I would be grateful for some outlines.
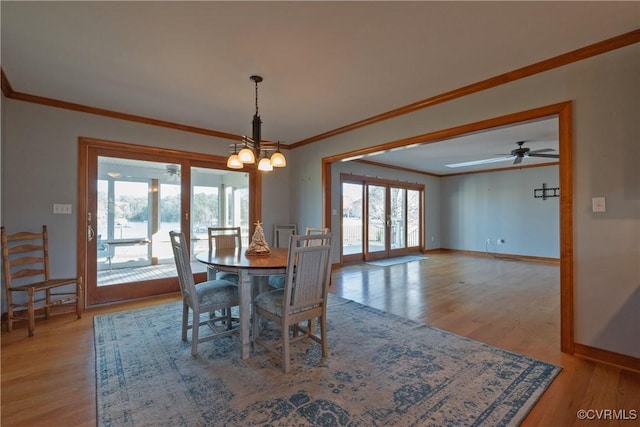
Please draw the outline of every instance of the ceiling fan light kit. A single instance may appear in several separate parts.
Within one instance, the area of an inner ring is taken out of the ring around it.
[[[262,82],[263,78],[257,75],[253,75],[249,78],[255,83],[255,112],[252,122],[252,137],[242,136],[242,148],[238,153],[236,144],[233,144],[233,151],[227,161],[227,167],[234,169],[242,169],[245,164],[254,164],[258,161],[258,170],[263,171],[272,171],[274,167],[286,167],[286,159],[280,150],[280,142],[270,157],[267,155],[268,151],[273,151],[272,147],[261,146],[261,126],[262,122],[259,115],[258,104],[258,83]]]

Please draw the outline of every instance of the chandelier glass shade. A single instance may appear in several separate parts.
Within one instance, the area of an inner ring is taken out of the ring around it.
[[[245,147],[241,149],[238,155],[239,160],[244,164],[245,163],[251,164],[256,162],[255,161],[256,157],[252,149],[245,145]]]
[[[233,144],[233,151],[227,161],[227,167],[234,169],[239,169],[243,168],[245,164],[253,164],[258,163],[258,170],[263,171],[271,171],[275,167],[286,167],[286,159],[280,150],[280,146],[279,141],[274,151],[273,145],[269,146],[265,146],[261,145],[261,121],[258,110],[258,83],[264,79],[260,76],[254,75],[249,78],[254,81],[256,94],[255,98],[256,104],[256,108],[252,123],[252,138],[242,136],[242,148],[238,152],[236,143]],[[273,152],[269,157],[268,152]]]
[[[234,150],[233,154],[230,155],[227,161],[227,167],[233,169],[241,169],[243,166],[243,164],[239,157],[239,154],[235,145],[234,143]]]

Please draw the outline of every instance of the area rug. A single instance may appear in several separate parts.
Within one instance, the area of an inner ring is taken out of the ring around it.
[[[384,259],[372,261],[368,261],[367,264],[378,266],[389,266],[417,261],[420,261],[428,259],[428,257],[419,255],[406,255],[408,256],[403,256]]]
[[[189,345],[180,339],[181,304],[177,303],[94,317],[96,364],[97,426],[455,426],[503,426],[518,425],[560,371],[559,367],[506,351],[330,295],[328,310],[329,358],[322,360],[320,344],[301,341],[293,344],[291,372],[285,375],[281,370],[278,358],[260,349],[247,360],[240,360],[239,336],[232,336],[200,344],[198,358],[192,358]]]

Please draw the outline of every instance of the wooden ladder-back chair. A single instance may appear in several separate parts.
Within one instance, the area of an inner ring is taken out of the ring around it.
[[[24,320],[28,322],[28,335],[33,337],[36,318],[48,318],[51,314],[51,308],[65,305],[74,306],[78,320],[82,314],[81,304],[82,300],[82,278],[51,278],[49,266],[48,232],[47,226],[43,224],[41,232],[20,232],[13,234],[7,234],[4,225],[1,228],[2,255],[4,280],[7,302],[7,331],[12,332],[14,322]]]
[[[208,237],[209,253],[216,249],[224,249],[235,248],[240,252],[242,248],[241,233],[241,227],[208,227]],[[239,280],[238,274],[226,272],[220,272],[211,266],[208,266],[207,271],[207,276],[208,280],[220,279],[229,281],[235,284],[238,284]]]
[[[183,233],[170,231],[170,239],[176,265],[183,301],[182,332],[182,340],[186,342],[188,329],[192,329],[191,352],[193,357],[197,357],[197,347],[200,343],[240,332],[238,328],[233,328],[231,314],[231,308],[239,305],[239,294],[237,285],[225,280],[210,280],[201,283],[195,284],[191,266],[189,253]],[[202,337],[200,333],[200,326],[210,326],[212,334]],[[218,317],[212,317],[216,310],[223,310],[223,315]],[[205,313],[209,315],[206,320],[201,320],[200,316]],[[226,326],[220,331],[221,326],[215,324],[220,321]],[[193,314],[192,320],[189,324],[189,309]]]
[[[297,234],[297,224],[274,224],[273,237],[273,241],[272,246],[275,248],[284,248],[288,247],[289,241],[289,236]]]
[[[258,295],[254,301],[253,322],[254,342],[281,357],[282,370],[286,373],[290,371],[290,344],[304,338],[309,338],[321,344],[323,359],[328,355],[326,306],[331,267],[331,233],[320,235],[294,235],[290,238],[285,285],[284,289],[273,290]],[[271,341],[260,336],[260,318],[271,320],[281,331],[279,342]],[[315,319],[319,319],[320,336],[315,329]],[[319,245],[312,241],[319,240]],[[306,321],[306,326],[300,325]]]

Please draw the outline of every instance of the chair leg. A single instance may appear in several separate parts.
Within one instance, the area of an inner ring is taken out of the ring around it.
[[[196,310],[192,310],[193,314],[192,327],[192,333],[191,354],[193,357],[197,357],[197,348],[199,336],[199,328],[200,318],[199,314]]]
[[[282,368],[284,373],[288,373],[290,369],[290,347],[289,328],[282,327],[282,347],[281,351],[282,353]]]
[[[35,327],[35,309],[34,307],[35,303],[34,292],[34,288],[30,287],[28,291],[28,330],[29,336],[33,336]]]
[[[323,315],[320,318],[320,328],[321,338],[322,354],[323,358],[329,357],[328,356],[328,349],[327,328],[326,317],[327,316]]]
[[[83,282],[81,277],[80,277],[76,285],[77,286],[76,293],[76,308],[77,318],[81,320],[82,314],[82,308],[81,303],[83,299]]]
[[[45,290],[45,308],[44,306],[45,314],[45,319],[48,320],[50,316],[51,296],[50,289],[46,289],[48,290]]]
[[[182,327],[182,341],[186,342],[187,340],[188,321],[189,309],[188,305],[183,301],[183,306]]]
[[[7,332],[11,332],[13,327],[13,308],[12,297],[11,299],[12,294],[9,290],[7,293]]]
[[[260,333],[259,318],[259,316],[256,309],[254,307],[252,315],[252,341],[255,342],[255,340],[259,337]],[[254,346],[254,351],[255,349],[255,344]]]
[[[315,335],[316,333],[316,327],[315,318],[311,318],[313,319],[309,319],[308,324],[309,331],[309,335]]]
[[[231,330],[232,328],[232,323],[231,308],[227,308],[226,310],[225,308],[226,313],[227,321],[226,319],[227,325],[227,330]]]

